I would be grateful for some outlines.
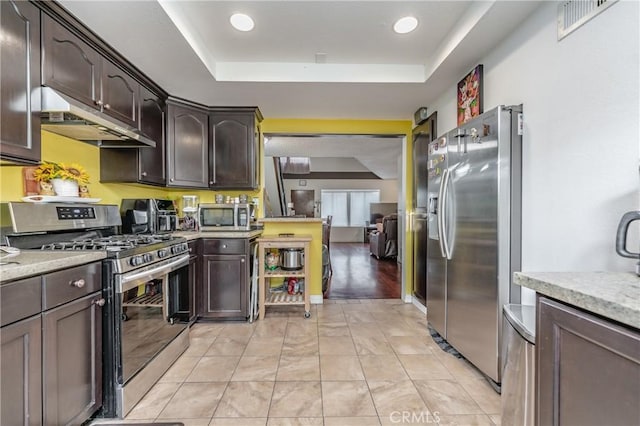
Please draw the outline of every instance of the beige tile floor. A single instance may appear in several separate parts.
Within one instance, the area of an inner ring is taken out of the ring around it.
[[[331,426],[421,424],[462,425],[500,425],[500,397],[471,365],[440,350],[428,334],[425,316],[414,306],[397,300],[327,300],[324,305],[312,306],[312,318],[304,319],[301,307],[270,307],[264,320],[251,323],[197,323],[190,331],[190,347],[128,415],[127,422],[180,421],[187,426],[222,425],[250,426],[255,425],[324,425]]]

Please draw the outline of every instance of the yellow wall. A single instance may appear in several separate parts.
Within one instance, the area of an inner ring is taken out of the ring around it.
[[[100,149],[95,146],[42,130],[42,161],[65,163],[77,163],[84,167],[91,177],[89,186],[91,197],[101,199],[101,204],[120,204],[122,198],[166,198],[176,200],[179,208],[181,208],[181,195],[198,195],[201,202],[214,202],[215,194],[219,193],[235,197],[244,192],[250,197],[261,197],[262,191],[220,191],[181,189],[173,189],[137,184],[100,183]],[[22,167],[14,166],[2,166],[0,170],[0,201],[18,201],[24,196],[22,181]]]
[[[150,197],[164,198],[168,196],[167,189],[133,184],[99,184],[99,170],[100,164],[98,147],[44,131],[42,131],[42,160],[46,161],[66,163],[76,163],[84,167],[90,175],[89,189],[92,197],[102,199],[101,204],[115,204],[119,205],[122,198]],[[22,167],[0,167],[0,201],[18,201],[24,196],[22,182]]]
[[[322,297],[322,222],[305,223],[301,222],[296,223],[294,222],[285,223],[273,222],[266,222],[264,225],[264,231],[262,236],[270,236],[277,235],[281,233],[293,233],[297,235],[311,235],[310,252],[308,258],[305,258],[305,262],[310,262],[310,277],[305,277],[306,285],[308,285],[310,295]]]
[[[408,120],[349,120],[327,119],[265,119],[262,123],[262,134],[289,134],[293,133],[306,134],[370,134],[405,135],[406,153],[406,163],[405,178],[406,182],[405,201],[405,212],[412,212],[412,195],[413,191],[412,168],[412,122]],[[412,237],[406,225],[405,230],[405,245],[404,249],[406,254],[402,272],[406,285],[406,294],[412,294],[412,272],[413,268],[412,255]]]
[[[233,196],[243,193],[261,200],[257,215],[261,218],[263,210],[262,183],[258,191],[217,191],[162,188],[137,184],[99,183],[100,172],[99,149],[92,145],[47,132],[42,130],[42,161],[78,163],[86,169],[92,179],[89,187],[92,198],[101,198],[103,204],[119,204],[122,198],[169,198],[177,201],[179,209],[182,195],[198,195],[201,202],[213,202],[216,193]],[[336,120],[314,119],[265,119],[261,126],[263,133],[355,134],[383,134],[406,135],[406,178],[405,211],[411,212],[412,186],[412,166],[411,155],[412,151],[411,120]],[[6,166],[0,168],[0,202],[17,201],[23,197],[22,174],[22,167]],[[407,284],[407,294],[411,294],[412,272],[412,256],[406,256],[403,266],[404,279]],[[314,238],[312,253],[313,258],[321,258],[321,244],[314,241],[321,241],[321,226]],[[405,228],[405,253],[411,253],[412,242],[410,233]],[[312,294],[321,294],[321,282],[311,283]],[[321,259],[311,272],[313,276],[321,277]],[[260,177],[264,180],[263,161],[261,161]],[[264,147],[260,145],[260,153],[264,152]]]

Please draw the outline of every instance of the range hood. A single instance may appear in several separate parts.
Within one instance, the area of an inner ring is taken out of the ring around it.
[[[49,87],[41,87],[41,128],[48,131],[77,140],[94,144],[102,148],[125,148],[156,147],[156,142],[142,135],[139,130],[90,107],[70,97],[56,91]]]

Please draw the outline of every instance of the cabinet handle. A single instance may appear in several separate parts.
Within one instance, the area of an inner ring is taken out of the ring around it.
[[[214,184],[214,181],[209,181],[209,184],[212,185]]]
[[[226,248],[225,249],[228,247],[226,246],[228,245],[224,244],[223,243],[222,248]]]
[[[110,104],[105,104],[104,107],[105,109],[109,110],[110,108]]]
[[[101,299],[94,300],[93,299],[92,304],[94,304],[101,307],[105,305],[106,302],[104,298],[99,298]]]
[[[174,178],[172,178],[171,177],[170,182],[174,182]]]
[[[103,105],[103,101],[101,100],[97,100],[93,102],[95,103],[95,105],[101,106]]]
[[[241,259],[241,263],[245,263],[245,259],[243,259],[245,258]]]
[[[140,174],[144,177],[148,176],[147,175],[147,172],[143,172]]]
[[[71,281],[70,280],[69,285],[77,288],[81,288],[84,287],[85,283],[85,280],[83,279],[77,279],[79,280]]]

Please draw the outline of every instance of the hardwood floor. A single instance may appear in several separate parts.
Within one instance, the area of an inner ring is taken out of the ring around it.
[[[370,255],[368,244],[358,243],[331,243],[331,258],[333,273],[325,298],[332,299],[352,299],[401,298],[401,269],[395,259],[378,259]]]

